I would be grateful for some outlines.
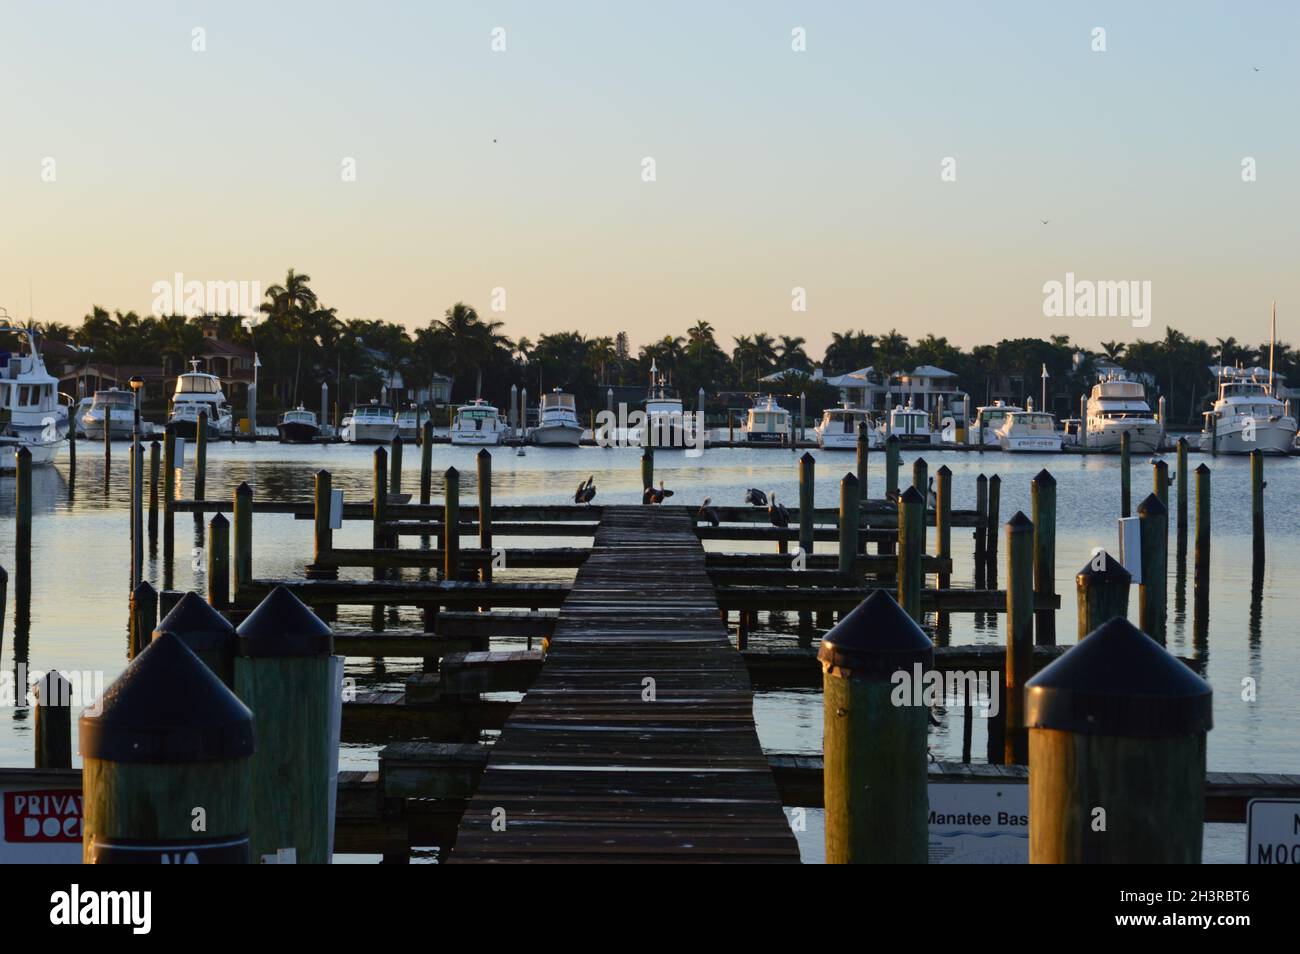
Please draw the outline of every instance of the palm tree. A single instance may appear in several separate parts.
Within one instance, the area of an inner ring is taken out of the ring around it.
[[[779,341],[780,355],[786,371],[795,370],[806,371],[811,367],[811,362],[803,347],[806,342],[805,338],[785,335],[779,335]]]
[[[1122,342],[1112,341],[1102,341],[1101,346],[1108,359],[1112,361],[1118,361],[1126,349],[1126,344]]]
[[[482,321],[475,310],[461,301],[446,310],[443,319],[434,319],[430,325],[440,333],[441,341],[448,353],[453,389],[457,376],[463,376],[472,367],[477,375],[476,395],[481,395],[483,364],[489,361],[495,351],[508,346],[512,351],[515,347],[500,331],[504,324],[499,321]]]
[[[317,296],[309,286],[310,275],[296,273],[291,267],[287,272],[284,284],[271,285],[264,294],[268,300],[260,305],[260,310],[285,333],[289,340],[297,345],[297,355],[291,403],[296,402],[298,382],[301,369],[302,351],[306,341],[311,339],[309,314],[317,305]]]

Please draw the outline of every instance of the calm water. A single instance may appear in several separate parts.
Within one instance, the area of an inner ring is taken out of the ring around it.
[[[1297,562],[1300,537],[1300,459],[1267,461],[1268,563],[1261,590],[1252,593],[1250,563],[1249,469],[1246,459],[1205,459],[1213,469],[1213,575],[1208,637],[1204,646],[1193,646],[1189,565],[1181,600],[1171,512],[1169,648],[1178,655],[1200,655],[1215,692],[1215,727],[1208,738],[1210,770],[1300,773],[1300,712],[1294,691],[1300,676],[1300,645],[1294,622],[1300,616]],[[101,446],[82,442],[74,486],[65,461],[35,471],[33,575],[29,626],[22,625],[13,586],[14,486],[12,475],[0,476],[0,562],[11,575],[0,665],[9,674],[24,659],[31,670],[102,670],[108,683],[126,664],[128,587],[127,446],[118,444],[107,483]],[[954,508],[973,508],[977,474],[1000,474],[1002,518],[1029,508],[1031,477],[1045,466],[1058,480],[1057,587],[1064,601],[1057,618],[1058,642],[1075,641],[1074,575],[1098,545],[1116,552],[1119,483],[1117,458],[925,452],[931,475],[943,463],[953,470]],[[263,444],[209,447],[208,497],[226,497],[241,480],[250,482],[259,500],[308,500],[315,470],[327,467],[349,501],[369,500],[372,449],[345,445],[298,447]],[[494,451],[494,503],[569,503],[576,483],[594,473],[599,503],[640,502],[639,450],[529,448],[524,458],[505,448]],[[656,458],[656,477],[677,493],[671,502],[696,505],[707,495],[717,504],[741,504],[744,488],[757,485],[791,503],[797,500],[796,454],[780,450],[717,449],[695,458],[663,451]],[[821,744],[822,706],[818,692],[761,692],[754,705],[762,743],[770,751],[819,752]],[[311,551],[311,522],[258,513],[254,526],[254,573],[260,577],[300,576]],[[173,588],[204,590],[203,534],[189,514],[178,514]],[[22,706],[0,712],[0,765],[29,765],[32,757],[32,713]],[[849,453],[816,451],[818,506],[838,506],[838,479],[854,465]],[[363,685],[398,688],[418,664],[354,660],[348,669]],[[997,618],[956,613],[952,618],[952,644],[1003,642]],[[453,465],[462,471],[462,493],[472,499],[475,449],[435,446],[435,474]],[[1244,854],[1241,826],[1211,826],[1206,856],[1234,862]],[[953,711],[932,734],[932,748],[940,758],[960,758],[961,714]],[[954,581],[968,586],[973,578],[970,529],[954,530]],[[790,642],[794,618],[767,619],[753,643]],[[335,536],[339,547],[369,546],[369,523],[349,521]],[[375,767],[376,747],[348,745],[343,754],[343,768]],[[1151,491],[1151,467],[1139,455],[1133,469],[1133,506]],[[821,858],[820,817],[810,812],[809,831],[800,838],[808,861]],[[342,610],[338,627],[371,628],[371,610]],[[874,497],[883,489],[883,454],[872,454],[869,488]],[[164,588],[160,552],[146,557],[146,575],[157,588]],[[404,490],[418,489],[418,455],[407,451]],[[575,545],[574,538],[518,540],[521,546]],[[572,574],[516,571],[516,578],[564,580]],[[1249,676],[1259,685],[1256,702],[1242,701],[1242,682]],[[984,752],[983,726],[977,718],[972,749],[978,761]],[[414,612],[388,615],[388,624],[418,625]],[[185,470],[180,496],[191,496],[192,470]],[[914,453],[904,453],[902,480],[908,482]],[[736,552],[742,545],[714,543],[709,548]]]

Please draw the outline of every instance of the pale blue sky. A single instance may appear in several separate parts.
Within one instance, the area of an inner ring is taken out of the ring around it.
[[[31,286],[37,319],[76,323],[93,304],[148,311],[152,284],[181,270],[187,278],[273,282],[295,266],[342,315],[422,324],[457,299],[488,309],[492,287],[507,289],[506,332],[518,337],[571,327],[592,335],[628,330],[636,344],[707,318],[723,338],[758,330],[805,335],[817,354],[833,330],[936,332],[964,345],[1005,337],[1066,333],[1083,342],[1161,336],[1166,324],[1206,337],[1266,338],[1269,301],[1277,297],[1281,337],[1300,340],[1300,136],[1297,132],[1299,6],[1288,3],[523,3],[31,4],[0,2],[0,305],[25,318]],[[1120,319],[1044,319],[1042,284],[1072,271],[1082,278],[1151,280],[1154,324],[1142,332]],[[790,312],[791,287],[807,288],[808,312]],[[940,160],[956,157],[957,182],[940,182]],[[1242,157],[1258,160],[1258,182],[1241,182]],[[357,182],[341,182],[342,157],[356,157]],[[1092,28],[1106,28],[1107,52],[1090,51]],[[792,28],[807,30],[807,52],[790,51]],[[657,182],[641,181],[642,157],[656,159]],[[491,52],[491,29],[506,29],[506,52]],[[206,53],[191,51],[193,27],[206,29]],[[57,180],[41,181],[43,158],[55,158]]]

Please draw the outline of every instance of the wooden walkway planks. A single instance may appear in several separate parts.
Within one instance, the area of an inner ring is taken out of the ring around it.
[[[728,640],[704,563],[704,554],[686,508],[606,506],[591,551],[562,606],[542,672],[505,725],[462,822],[451,862],[798,862],[798,851],[753,723],[751,686],[744,661]]]

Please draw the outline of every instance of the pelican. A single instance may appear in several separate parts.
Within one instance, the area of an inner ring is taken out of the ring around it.
[[[935,492],[935,481],[933,476],[930,476],[928,482],[926,504],[927,509],[935,510],[937,505],[937,500]]]
[[[781,528],[787,528],[789,525],[789,514],[787,509],[782,505],[777,502],[777,494],[774,490],[770,497],[770,504],[768,509],[769,521],[774,527]]]
[[[768,502],[767,496],[762,490],[755,488],[750,488],[746,490],[744,498],[745,502],[757,507],[767,506]]]
[[[643,494],[643,503],[650,504],[662,504],[665,498],[673,495],[673,491],[665,490],[663,481],[661,481],[658,490],[652,486],[646,488]]]
[[[719,526],[720,520],[716,509],[711,506],[711,498],[705,497],[697,515],[697,520],[704,520],[710,523],[715,528]]]
[[[584,482],[580,483],[574,495],[574,503],[579,504],[583,503],[589,504],[596,494],[596,490],[594,486],[594,475],[592,475]]]

